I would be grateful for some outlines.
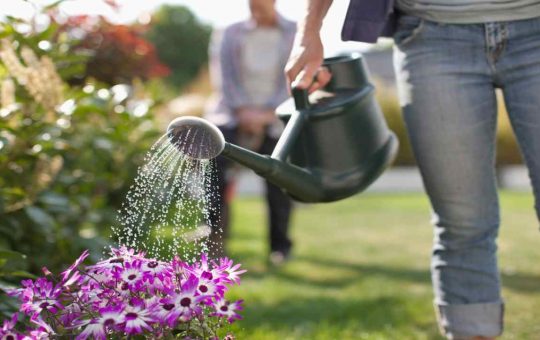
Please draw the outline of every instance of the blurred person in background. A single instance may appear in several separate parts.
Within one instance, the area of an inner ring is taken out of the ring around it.
[[[528,168],[536,200],[536,212],[540,219],[540,59],[540,0],[495,1],[475,0],[466,1],[446,0],[351,0],[342,31],[342,39],[375,43],[379,35],[394,37],[394,60],[400,101],[409,136],[433,211],[434,239],[431,268],[436,310],[441,330],[448,339],[493,339],[502,334],[504,309],[497,258],[497,239],[500,221],[495,171],[495,142],[497,119],[496,89],[501,89],[511,122]],[[320,70],[315,83],[313,79],[323,60],[323,50],[319,30],[332,0],[309,0],[305,19],[298,26],[298,36],[287,69],[288,80],[301,88],[308,88],[313,91],[325,85],[330,78],[327,70]]]
[[[215,91],[215,100],[206,112],[205,118],[217,125],[223,133],[226,140],[262,154],[271,154],[283,129],[283,125],[277,118],[274,111],[276,107],[289,97],[285,77],[283,71],[292,46],[297,24],[284,18],[276,11],[275,0],[249,0],[251,17],[245,20],[231,25],[222,30],[213,33],[210,49],[210,64],[211,76]],[[269,217],[270,263],[276,265],[283,263],[288,259],[291,249],[292,243],[288,235],[292,205],[290,198],[277,187],[266,181],[266,199]],[[215,185],[219,188],[219,196],[215,200],[210,219],[212,230],[210,251],[218,256],[223,253],[230,222],[230,205],[233,189],[233,173],[230,161],[220,156],[216,161]]]

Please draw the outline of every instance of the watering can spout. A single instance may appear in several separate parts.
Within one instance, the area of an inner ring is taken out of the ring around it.
[[[316,177],[307,171],[294,165],[273,158],[267,155],[262,155],[229,143],[225,143],[224,149],[221,155],[237,162],[251,169],[259,175],[275,185],[284,189],[289,195],[298,200],[308,202],[317,202],[323,200],[323,193]]]
[[[320,186],[312,175],[307,171],[298,167],[267,155],[261,155],[225,141],[222,133],[215,125],[203,119],[196,117],[179,117],[171,122],[167,130],[167,134],[171,143],[185,155],[194,159],[210,159],[221,155],[251,169],[259,175],[285,190],[289,195],[303,201],[318,201],[323,198]]]

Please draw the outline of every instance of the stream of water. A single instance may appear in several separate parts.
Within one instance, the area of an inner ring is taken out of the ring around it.
[[[209,236],[212,228],[219,238],[221,231],[210,223],[218,219],[210,216],[219,216],[219,209],[216,204],[218,192],[213,180],[215,165],[213,160],[199,160],[186,157],[164,134],[152,147],[145,158],[145,164],[139,168],[138,173],[119,212],[118,225],[113,228],[113,234],[120,246],[124,246],[145,252],[150,256],[165,260],[178,255],[185,261],[191,261],[199,257],[201,252],[212,252],[214,247],[219,247],[219,242],[211,243]],[[190,143],[193,139],[188,132],[185,137],[175,143]],[[196,145],[192,147],[204,147]]]

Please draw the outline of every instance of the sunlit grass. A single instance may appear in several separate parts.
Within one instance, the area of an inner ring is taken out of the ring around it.
[[[438,333],[432,306],[432,294],[429,271],[429,257],[432,240],[429,205],[423,194],[368,194],[334,204],[297,206],[292,233],[295,242],[294,257],[285,267],[274,269],[267,267],[267,236],[265,206],[260,199],[236,199],[234,206],[234,221],[228,253],[250,270],[240,286],[233,290],[233,297],[245,299],[245,319],[232,326],[239,339],[441,339]],[[500,257],[506,305],[506,327],[504,339],[540,339],[540,236],[531,195],[505,192],[501,197],[503,220],[500,239]]]

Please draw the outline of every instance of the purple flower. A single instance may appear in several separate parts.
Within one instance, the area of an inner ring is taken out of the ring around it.
[[[155,260],[143,261],[141,268],[144,273],[144,278],[151,283],[154,283],[155,277],[161,281],[163,281],[167,277],[172,277],[172,268],[165,263],[160,261]]]
[[[197,292],[198,280],[195,276],[191,275],[182,285],[180,292],[176,292],[164,299],[160,300],[160,304],[157,311],[154,313],[159,317],[161,322],[167,324],[171,327],[174,327],[178,321],[188,321],[195,315],[199,314],[201,311],[201,307],[197,304],[201,301],[202,297],[198,296]]]
[[[146,309],[144,305],[134,306],[128,305],[124,310],[122,314],[125,332],[129,334],[138,334],[142,333],[144,329],[152,331],[151,323],[157,322],[152,315],[151,310]]]
[[[227,282],[232,283],[240,284],[240,275],[246,272],[248,270],[239,270],[242,264],[238,264],[234,265],[233,261],[227,258],[220,258],[218,269],[221,273],[224,273]]]
[[[95,272],[111,271],[113,270],[122,268],[124,263],[135,260],[143,261],[147,260],[144,257],[144,253],[135,253],[134,249],[129,249],[124,246],[118,249],[111,247],[111,257],[107,259],[100,261],[94,265],[88,266],[85,269]]]
[[[145,258],[145,254],[144,252],[140,252],[136,253],[135,249],[130,249],[125,246],[121,246],[120,248],[111,248],[111,254],[112,254],[118,257],[123,257],[134,258],[143,259]]]
[[[184,264],[184,267],[187,272],[192,274],[199,278],[205,277],[205,279],[213,281],[216,283],[222,282],[226,282],[227,274],[217,268],[214,268],[215,264],[214,262],[214,266],[209,266],[208,259],[204,253],[201,256],[201,263],[196,263],[192,265]]]
[[[17,322],[17,314],[13,314],[11,318],[12,319],[7,320],[9,319],[4,320],[2,328],[0,328],[0,339],[4,340],[13,340],[22,339],[22,336],[15,331],[14,329]]]
[[[209,272],[203,272],[199,279],[197,286],[197,291],[200,296],[210,305],[212,297],[218,298],[223,296],[226,289],[226,285],[220,284],[221,279],[212,279],[213,275]]]
[[[84,329],[76,338],[76,340],[82,340],[86,339],[91,338],[98,340],[106,340],[106,331],[104,326],[97,322],[93,321],[86,325]]]
[[[31,322],[38,326],[39,334],[41,334],[45,337],[44,338],[48,339],[50,334],[55,334],[55,333],[51,326],[46,321],[42,319],[42,318],[39,314],[31,317],[30,318],[30,322]],[[42,334],[47,334],[45,335]]]
[[[125,283],[130,290],[138,290],[143,283],[143,273],[141,269],[142,262],[138,260],[135,260],[131,262],[125,262],[123,268],[118,269],[114,272],[114,276],[122,282]]]
[[[36,329],[31,329],[26,332],[30,335],[28,336],[23,337],[23,340],[31,339],[32,340],[46,340],[50,339],[50,335],[48,331],[45,331],[47,330],[43,328],[40,328]]]
[[[188,267],[185,262],[182,261],[178,256],[174,256],[173,260],[171,261],[171,265],[172,273],[177,276],[179,277],[183,275],[185,271]]]
[[[239,300],[232,303],[224,299],[219,299],[215,301],[214,306],[215,312],[210,315],[213,316],[223,317],[227,319],[230,324],[236,319],[243,319],[237,312],[243,309],[242,304],[243,300]]]
[[[121,268],[125,259],[122,257],[113,257],[108,259],[100,261],[94,265],[88,266],[85,268],[88,270],[96,272],[109,271],[117,268]]]
[[[79,280],[81,276],[79,272],[75,271],[80,264],[87,258],[89,254],[88,250],[85,250],[80,256],[68,269],[63,272],[62,271],[61,277],[62,279],[61,284],[64,286],[69,286],[73,284]]]
[[[229,283],[239,283],[239,275],[246,271],[226,258],[220,259],[219,264],[208,260],[204,253],[201,257],[201,261],[190,265],[182,261],[177,257],[168,262],[145,258],[143,253],[136,253],[133,249],[122,248],[111,250],[111,258],[103,260],[92,266],[82,266],[83,261],[88,257],[88,251],[83,252],[80,257],[55,280],[54,274],[44,268],[45,277],[22,281],[22,288],[7,291],[9,295],[17,297],[21,303],[20,310],[28,316],[27,320],[35,325],[35,329],[28,329],[25,335],[13,331],[17,320],[16,316],[5,322],[0,330],[0,340],[10,336],[14,339],[48,339],[52,337],[74,336],[78,339],[104,339],[111,337],[140,334],[145,337],[160,337],[175,331],[180,336],[185,336],[183,326],[175,330],[179,323],[186,323],[196,317],[203,322],[208,318],[214,316],[225,318],[230,322],[240,318],[238,311],[242,310],[241,301],[231,303],[223,299]],[[222,327],[221,323],[209,322],[210,327]]]
[[[71,303],[65,307],[63,312],[59,317],[59,319],[64,327],[71,326],[78,323],[78,319],[82,316],[82,311],[79,304],[77,303]]]
[[[22,291],[19,297],[23,302],[21,306],[21,311],[30,316],[38,315],[43,311],[47,311],[55,314],[59,309],[63,309],[63,307],[59,300],[59,297],[62,292],[62,290],[54,286],[52,282],[50,282],[44,278],[38,278],[35,282],[31,280],[23,280],[22,283],[25,288]]]
[[[124,320],[123,310],[121,306],[116,306],[114,307],[107,307],[99,310],[100,317],[89,320],[87,320],[83,331],[77,336],[76,340],[85,339],[91,337],[97,340],[105,340],[106,338],[107,330],[111,330],[115,326],[123,322]]]

